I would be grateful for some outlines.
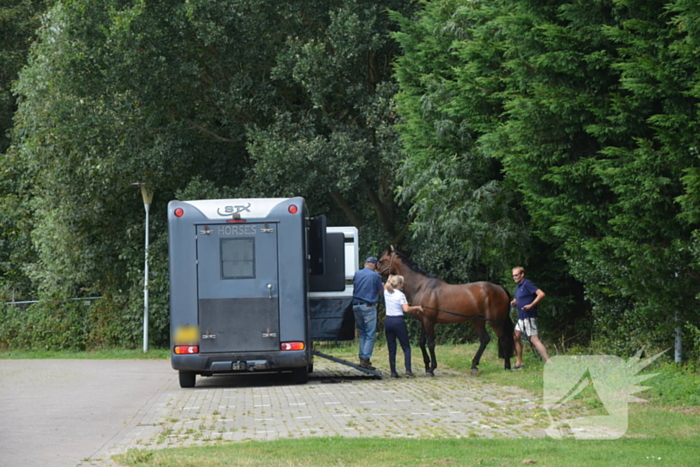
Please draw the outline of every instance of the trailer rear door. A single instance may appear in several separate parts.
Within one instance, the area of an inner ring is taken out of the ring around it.
[[[206,353],[265,351],[275,351],[280,349],[279,334],[279,312],[277,235],[278,223],[232,223],[221,225],[197,225],[197,254],[199,322],[201,332],[200,351]]]

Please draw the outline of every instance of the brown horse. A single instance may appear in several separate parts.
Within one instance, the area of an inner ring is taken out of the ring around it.
[[[380,257],[376,269],[384,278],[391,274],[396,274],[404,276],[406,294],[414,305],[421,305],[424,311],[413,314],[422,324],[420,343],[427,374],[433,377],[436,366],[434,328],[437,323],[459,323],[470,320],[479,337],[480,346],[472,361],[471,374],[477,373],[480,359],[487,345],[491,339],[485,325],[487,321],[499,339],[499,358],[505,358],[505,370],[511,369],[510,359],[513,355],[514,343],[513,335],[514,327],[509,315],[511,296],[504,287],[487,282],[479,282],[453,285],[447,283],[438,277],[427,273],[404,255],[391,248]],[[426,350],[426,340],[430,355]]]

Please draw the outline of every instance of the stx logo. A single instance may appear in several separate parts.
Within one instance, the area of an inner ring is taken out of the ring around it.
[[[238,214],[242,212],[250,212],[249,207],[250,209],[251,203],[248,203],[247,206],[241,205],[225,206],[222,213],[222,208],[218,208],[217,213],[221,216],[229,217],[233,215]]]

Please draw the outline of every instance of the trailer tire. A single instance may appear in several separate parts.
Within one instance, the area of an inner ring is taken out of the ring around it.
[[[195,387],[196,379],[196,373],[189,371],[179,371],[179,382],[181,388],[191,388]]]
[[[308,381],[309,368],[305,366],[305,367],[296,368],[292,370],[292,379],[295,384],[306,384]]]

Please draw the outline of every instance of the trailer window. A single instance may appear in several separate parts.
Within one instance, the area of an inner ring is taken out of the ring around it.
[[[255,278],[255,258],[254,247],[255,243],[254,238],[226,238],[221,240],[221,274],[223,279],[244,279]]]

